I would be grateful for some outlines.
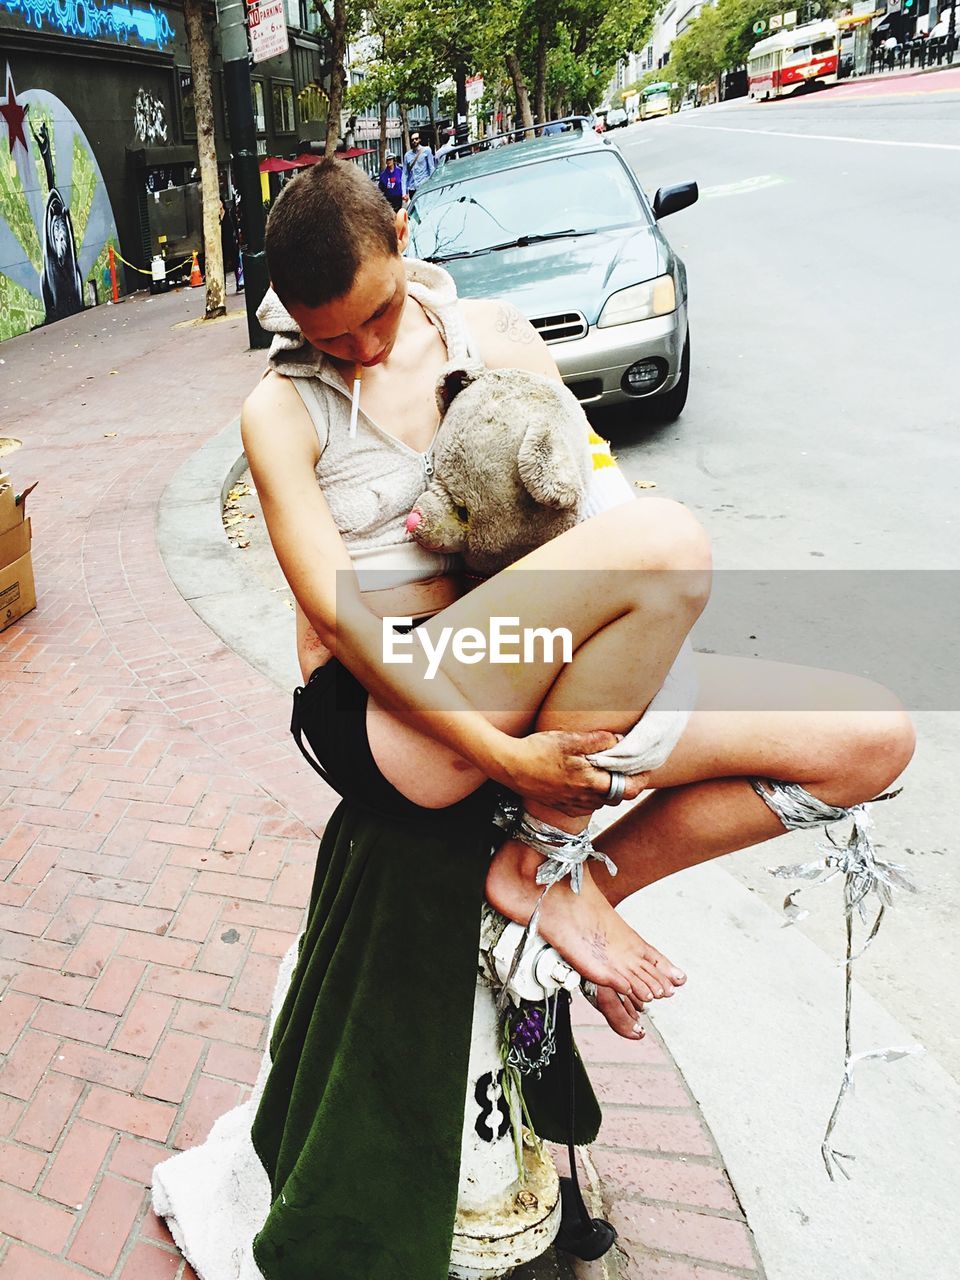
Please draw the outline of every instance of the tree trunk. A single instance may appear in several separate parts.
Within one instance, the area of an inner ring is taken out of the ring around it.
[[[410,135],[408,115],[408,109],[403,105],[398,103],[398,108],[401,121],[402,147],[403,156],[410,148]]]
[[[201,0],[184,0],[184,16],[193,85],[202,204],[204,256],[206,285],[205,319],[225,315],[225,283],[220,224],[220,194],[215,142],[215,124],[212,95],[210,33],[203,20]]]
[[[514,87],[521,126],[532,130],[533,120],[529,96],[516,53],[508,52],[505,56],[506,66]]]
[[[379,168],[381,172],[386,166],[387,137],[387,103],[382,99],[379,105]]]
[[[551,24],[541,19],[538,25],[536,53],[535,112],[539,123],[544,124],[547,119],[547,102],[546,89],[548,46],[551,30]]]
[[[331,79],[325,147],[325,157],[332,157],[335,153],[340,134],[341,114],[346,78],[344,63],[346,55],[348,18],[347,9],[347,0],[334,0],[330,48],[331,62]]]

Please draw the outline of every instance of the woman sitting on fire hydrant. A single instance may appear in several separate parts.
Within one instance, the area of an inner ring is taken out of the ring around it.
[[[495,301],[457,301],[451,278],[438,267],[407,259],[407,212],[394,212],[362,172],[337,160],[321,162],[284,188],[270,215],[265,242],[273,287],[261,316],[277,333],[269,371],[243,406],[243,441],[275,551],[297,603],[297,644],[305,686],[296,696],[295,722],[312,756],[344,799],[325,831],[299,962],[271,1042],[272,1067],[253,1129],[253,1142],[270,1179],[272,1206],[254,1244],[257,1267],[268,1280],[442,1280],[449,1260],[481,899],[525,924],[542,893],[536,874],[546,859],[577,849],[592,812],[612,800],[649,794],[594,842],[617,867],[615,878],[601,860],[583,866],[580,893],[561,878],[542,902],[538,930],[595,987],[598,1006],[617,1034],[639,1039],[643,1002],[674,995],[687,979],[681,969],[635,932],[614,908],[628,896],[675,871],[782,834],[790,820],[779,796],[788,782],[839,808],[871,799],[899,774],[913,754],[913,727],[892,694],[856,677],[753,660],[698,654],[699,695],[681,738],[665,762],[650,773],[623,776],[590,762],[636,724],[662,685],[708,597],[710,574],[708,539],[688,509],[648,496],[593,516],[465,594],[452,560],[412,543],[404,527],[412,499],[423,489],[438,421],[436,381],[448,359],[476,355],[489,367],[521,368],[559,380],[549,349],[515,308]],[[573,633],[572,662],[464,665],[448,652],[428,681],[422,647],[410,645],[410,663],[384,663],[382,616],[413,617],[434,638],[441,627],[487,629],[493,616]],[[506,837],[490,859],[492,815],[504,789],[520,799],[524,838]]]

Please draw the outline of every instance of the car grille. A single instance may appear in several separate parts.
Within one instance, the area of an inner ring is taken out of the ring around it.
[[[588,331],[588,325],[583,315],[578,312],[565,313],[532,318],[531,323],[537,330],[546,343],[566,341],[584,337]]]

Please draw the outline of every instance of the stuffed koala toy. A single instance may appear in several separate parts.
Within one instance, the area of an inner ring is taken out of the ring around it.
[[[588,422],[574,395],[560,383],[535,373],[513,369],[490,369],[473,362],[449,365],[439,379],[437,397],[442,416],[434,448],[434,473],[425,492],[418,498],[406,522],[407,531],[428,550],[462,554],[467,570],[477,575],[489,576],[578,523],[586,496],[592,466]]]

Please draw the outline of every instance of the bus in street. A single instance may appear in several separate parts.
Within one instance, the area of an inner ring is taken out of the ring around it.
[[[671,114],[671,84],[667,82],[657,82],[647,86],[640,91],[639,99],[639,117],[641,121],[659,116]]]
[[[838,78],[839,44],[839,29],[834,21],[821,21],[786,30],[782,30],[760,41],[749,51],[747,63],[749,97],[759,101],[789,95],[802,85],[813,83],[823,85],[836,83]]]

